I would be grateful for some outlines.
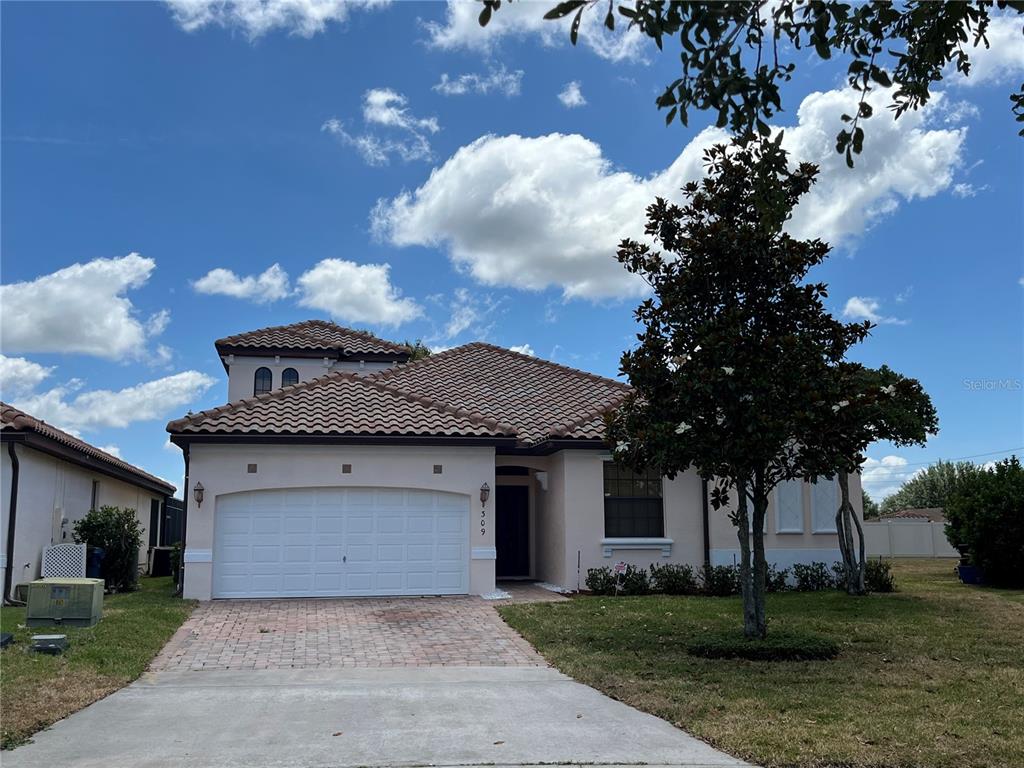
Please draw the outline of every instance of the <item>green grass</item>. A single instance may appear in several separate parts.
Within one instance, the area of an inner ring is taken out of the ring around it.
[[[500,609],[502,616],[563,672],[620,700],[668,720],[729,753],[765,766],[869,768],[1021,768],[1024,758],[1024,592],[965,587],[955,580],[952,561],[895,561],[896,593],[853,599],[839,592],[770,594],[768,601],[769,632],[815,632],[838,642],[841,655],[830,661],[756,661],[696,658],[686,653],[686,645],[701,634],[741,627],[739,598],[669,597],[582,597],[561,603],[511,605]]]
[[[25,608],[3,608],[0,612],[0,628],[15,635],[15,643],[3,650],[0,659],[0,715],[2,719],[0,747],[10,749],[27,740],[31,735],[138,678],[145,670],[152,659],[191,612],[194,602],[173,597],[173,587],[170,578],[142,578],[138,592],[105,596],[102,621],[93,628],[72,628],[24,627]],[[70,649],[58,657],[27,651],[31,635],[52,632],[67,634]]]

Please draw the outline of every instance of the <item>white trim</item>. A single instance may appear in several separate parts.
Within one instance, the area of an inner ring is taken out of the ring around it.
[[[496,560],[497,554],[496,547],[474,547],[471,551],[471,559],[476,560]]]
[[[0,553],[0,569],[4,569],[7,567],[7,563],[6,554]]]
[[[667,538],[603,538],[601,541],[604,557],[612,557],[613,551],[618,550],[661,550],[661,557],[667,558],[671,557],[674,540]]]
[[[185,550],[183,559],[185,563],[212,563],[213,559],[213,553],[212,549],[203,549],[189,548]]]

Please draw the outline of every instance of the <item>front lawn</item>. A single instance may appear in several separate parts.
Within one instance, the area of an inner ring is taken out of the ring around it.
[[[0,612],[2,631],[14,633],[15,643],[3,650],[0,659],[0,713],[2,717],[2,749],[10,749],[25,741],[32,734],[122,687],[140,676],[153,658],[190,613],[195,602],[172,597],[173,587],[170,578],[142,578],[138,592],[105,596],[102,621],[93,628],[72,628],[24,627],[25,608],[3,608]],[[27,651],[31,635],[53,633],[67,634],[70,647],[62,656],[50,656]]]
[[[852,599],[838,592],[770,594],[768,601],[769,630],[815,631],[840,643],[841,653],[834,661],[765,662],[695,658],[686,653],[687,640],[704,631],[742,626],[739,598],[669,597],[581,597],[567,602],[512,605],[500,609],[502,616],[563,672],[620,700],[668,720],[730,754],[767,766],[801,766],[969,768],[1021,768],[1024,758],[1024,592],[964,587],[955,580],[952,560],[896,561],[897,593]]]

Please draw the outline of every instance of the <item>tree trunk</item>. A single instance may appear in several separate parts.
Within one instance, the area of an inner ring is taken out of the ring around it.
[[[766,586],[767,566],[765,554],[764,535],[765,520],[768,504],[767,492],[764,487],[763,475],[758,474],[753,485],[753,519],[752,538],[753,548],[752,579],[753,605],[755,614],[756,632],[755,636],[762,639],[766,637],[767,632],[766,609]]]
[[[746,477],[739,477],[736,483],[738,498],[737,511],[735,521],[741,554],[740,563],[740,576],[743,607],[744,635],[751,638],[764,636],[758,632],[757,614],[751,565],[751,553],[749,529],[750,523],[747,494],[748,483]]]
[[[850,500],[849,487],[849,474],[845,471],[839,471],[837,477],[841,495],[841,503],[837,515],[837,527],[841,552],[843,558],[847,593],[853,595],[863,595],[865,591],[865,550],[863,529],[856,515]],[[852,529],[856,525],[859,541],[859,552],[855,552]]]

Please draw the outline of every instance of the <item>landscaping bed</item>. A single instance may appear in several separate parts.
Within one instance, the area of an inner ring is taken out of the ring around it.
[[[560,603],[510,605],[500,609],[502,616],[563,672],[614,697],[663,718],[733,755],[764,766],[982,768],[1019,768],[1024,758],[1024,734],[1018,726],[1024,707],[1024,593],[959,585],[950,560],[894,561],[897,592],[853,598],[836,591],[773,594],[768,597],[769,632],[796,637],[809,635],[826,638],[838,645],[839,655],[831,660],[776,661],[696,657],[687,651],[702,638],[741,631],[740,599],[694,596],[584,597]]]
[[[171,578],[142,578],[139,591],[105,596],[102,621],[93,628],[24,627],[25,609],[20,607],[0,609],[0,627],[15,636],[14,644],[3,650],[0,659],[0,710],[2,714],[2,749],[10,749],[27,740],[30,735],[139,678],[153,658],[190,613],[195,602],[173,597]],[[53,633],[67,634],[70,648],[57,657],[27,651],[31,635]]]

